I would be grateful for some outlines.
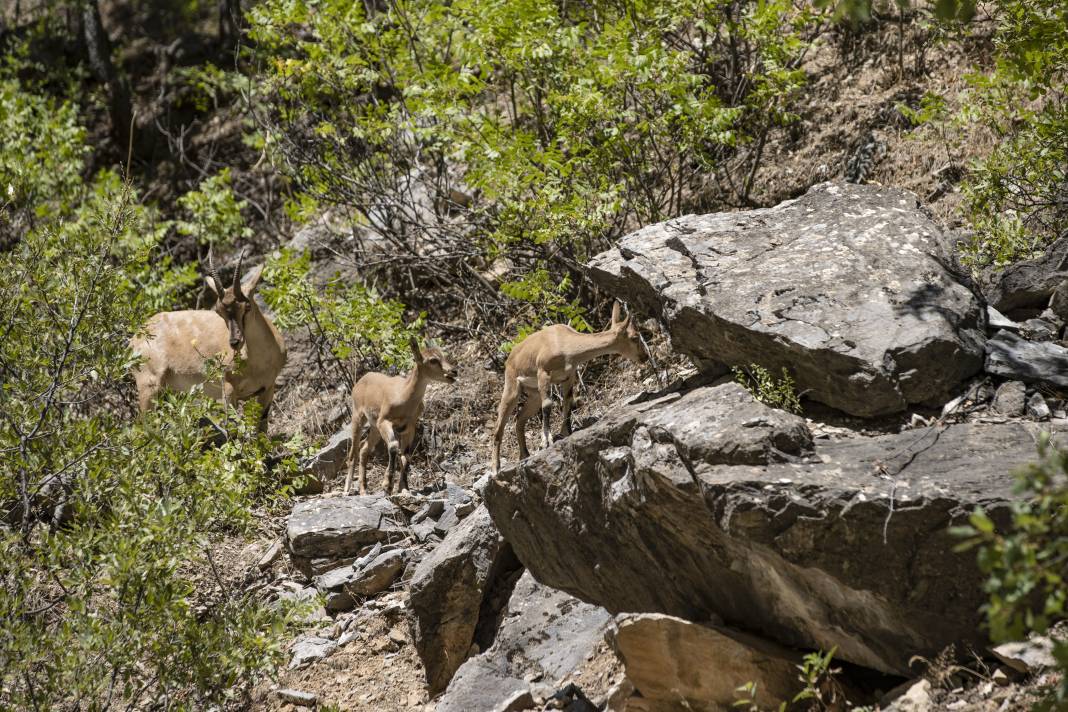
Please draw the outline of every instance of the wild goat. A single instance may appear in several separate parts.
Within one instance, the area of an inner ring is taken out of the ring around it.
[[[415,367],[405,376],[390,376],[376,372],[366,373],[354,386],[352,392],[352,420],[351,443],[348,455],[349,463],[344,488],[345,496],[350,491],[353,472],[358,463],[358,481],[360,495],[366,494],[366,469],[368,458],[380,441],[384,441],[388,449],[388,462],[385,489],[387,495],[392,493],[393,483],[398,457],[400,461],[399,491],[407,491],[408,450],[412,444],[423,409],[423,398],[429,381],[456,383],[457,369],[439,348],[431,347],[421,350],[413,337],[409,344],[415,360]],[[365,420],[369,425],[367,437],[361,444],[362,428]]]
[[[613,306],[611,326],[605,331],[592,334],[579,333],[566,324],[548,326],[526,338],[513,349],[506,360],[504,388],[493,435],[492,461],[493,473],[498,473],[500,466],[500,450],[507,418],[514,410],[522,390],[526,397],[524,404],[516,414],[515,424],[520,460],[529,456],[524,429],[526,423],[540,407],[542,414],[542,447],[550,444],[550,385],[560,384],[562,397],[563,434],[569,435],[573,390],[577,380],[577,370],[580,365],[601,355],[619,354],[636,363],[644,362],[647,358],[640,336],[629,315],[620,321],[620,305],[617,301]]]
[[[207,286],[218,297],[213,310],[184,310],[158,313],[148,320],[143,333],[131,338],[130,347],[144,359],[134,372],[141,412],[148,411],[161,387],[184,392],[201,383],[209,396],[223,401],[225,407],[255,396],[261,407],[259,427],[265,431],[275,389],[275,381],[286,360],[286,347],[282,336],[252,298],[262,276],[263,266],[258,267],[244,287],[240,282],[244,250],[240,255],[231,287],[225,288],[215,268],[209,248]],[[205,365],[210,358],[219,358],[224,371],[223,383],[206,382]]]

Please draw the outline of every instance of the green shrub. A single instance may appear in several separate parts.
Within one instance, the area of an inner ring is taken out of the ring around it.
[[[177,200],[179,205],[185,212],[189,219],[175,221],[175,225],[179,233],[192,238],[202,245],[213,244],[219,247],[238,243],[252,236],[252,230],[247,227],[241,212],[247,205],[246,201],[238,200],[231,189],[231,169],[225,168],[215,175],[202,181],[197,189],[186,193]]]
[[[795,388],[795,382],[785,367],[781,370],[781,377],[777,378],[768,370],[757,364],[752,364],[747,367],[732,367],[732,371],[735,381],[744,387],[759,401],[771,407],[781,409],[791,413],[801,413],[800,400]]]
[[[51,214],[60,213],[70,208],[69,199],[77,195],[85,158],[89,151],[85,141],[85,132],[78,120],[77,107],[69,102],[59,102],[25,90],[17,79],[7,78],[0,71],[0,247],[11,243],[25,230],[32,229],[37,222]]]
[[[812,13],[783,0],[738,3],[721,0],[644,0],[623,4],[602,1],[562,4],[545,0],[390,0],[378,11],[351,0],[268,0],[250,9],[250,30],[265,69],[257,115],[265,144],[277,164],[317,201],[351,208],[413,265],[435,273],[436,284],[471,285],[471,264],[486,266],[498,259],[509,267],[510,297],[536,305],[535,324],[575,298],[556,289],[565,275],[580,278],[579,264],[628,229],[682,213],[730,156],[737,170],[736,199],[745,202],[769,132],[795,118],[790,109],[804,78],[798,67]],[[536,270],[548,270],[551,280],[529,279]]]
[[[1047,434],[1040,442],[1039,461],[1017,471],[1016,491],[1024,498],[1013,506],[1011,527],[1001,532],[988,515],[980,509],[971,515],[969,525],[957,528],[954,533],[967,539],[959,549],[977,547],[979,567],[989,576],[985,587],[991,598],[984,608],[992,637],[998,641],[1023,639],[1030,632],[1043,633],[1068,613],[1068,453],[1051,446]],[[1068,641],[1060,639],[1054,641],[1054,652],[1061,674],[1059,683],[1049,694],[1041,709],[1063,709],[1068,702]]]
[[[412,363],[408,342],[422,328],[423,316],[406,326],[403,319],[404,305],[394,301],[383,300],[372,290],[358,282],[349,282],[336,275],[322,284],[312,282],[310,252],[299,255],[285,248],[269,260],[260,292],[273,313],[275,324],[283,330],[305,328],[312,337],[321,374],[334,370],[351,388],[358,371],[382,367],[403,367]]]
[[[246,533],[258,524],[251,508],[273,506],[294,463],[288,460],[269,472],[263,462],[272,443],[258,436],[250,417],[227,424],[232,438],[221,447],[210,447],[198,424],[204,418],[222,421],[220,406],[197,393],[163,398],[157,410],[140,419],[130,418],[128,372],[134,361],[127,341],[175,284],[160,281],[156,248],[161,229],[154,211],[137,203],[133,191],[106,172],[83,185],[57,175],[34,223],[0,253],[0,302],[3,306],[3,337],[0,341],[0,605],[0,708],[33,710],[162,707],[194,710],[241,700],[258,674],[271,672],[279,661],[287,612],[236,590],[235,581],[223,581],[210,552],[219,536]],[[37,127],[56,146],[57,155],[80,155],[81,132],[64,123],[53,132],[53,116],[36,115]],[[25,116],[5,114],[0,133],[20,125]]]
[[[1051,241],[1068,234],[1064,229],[1068,222],[1068,89],[1068,5],[1058,0],[996,0],[991,11],[996,21],[994,70],[972,77],[974,103],[968,110],[966,118],[994,133],[999,142],[991,154],[973,165],[964,183],[965,210],[977,232],[965,255],[975,266],[1001,265],[1032,256]]]

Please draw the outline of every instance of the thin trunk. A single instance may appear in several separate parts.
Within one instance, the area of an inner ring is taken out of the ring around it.
[[[132,117],[131,101],[128,87],[118,74],[111,60],[111,43],[103,27],[99,9],[98,0],[88,0],[83,10],[83,27],[89,66],[95,78],[106,86],[108,94],[108,101],[112,135],[122,151],[127,151],[131,145]]]

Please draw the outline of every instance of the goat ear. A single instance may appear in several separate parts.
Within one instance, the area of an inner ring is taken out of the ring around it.
[[[612,327],[617,326],[620,320],[621,305],[619,301],[614,301],[612,310],[611,323]]]
[[[421,351],[416,337],[412,336],[410,339],[409,344],[416,362],[420,364],[423,360]]]
[[[263,273],[266,264],[261,264],[253,270],[252,276],[241,287],[241,291],[246,297],[251,298],[257,288]]]

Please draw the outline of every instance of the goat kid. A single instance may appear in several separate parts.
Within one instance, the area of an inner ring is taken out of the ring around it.
[[[384,441],[388,449],[388,462],[385,489],[387,495],[392,493],[395,470],[400,459],[399,492],[407,491],[408,460],[407,453],[413,441],[423,409],[423,401],[426,388],[430,381],[456,383],[457,369],[439,348],[431,347],[421,350],[413,337],[410,343],[416,366],[405,376],[390,376],[374,371],[361,377],[352,389],[352,426],[348,469],[344,487],[344,496],[349,494],[354,469],[358,466],[359,494],[366,495],[366,468],[369,457],[380,441]],[[361,443],[363,425],[365,421],[369,424],[367,439]]]
[[[506,360],[504,388],[493,435],[492,466],[494,476],[499,472],[501,444],[507,419],[515,409],[521,392],[526,396],[524,404],[514,417],[520,460],[529,456],[525,434],[525,424],[540,408],[542,415],[542,447],[550,445],[550,389],[553,384],[560,384],[562,397],[563,434],[571,434],[570,420],[573,394],[580,365],[601,355],[618,354],[635,363],[643,363],[647,358],[640,335],[630,316],[620,320],[620,305],[617,301],[613,306],[611,326],[605,331],[592,334],[579,333],[566,324],[548,326],[526,338],[513,349]]]
[[[151,409],[155,397],[162,388],[185,392],[202,383],[208,396],[224,401],[224,408],[255,396],[261,407],[259,430],[266,431],[268,413],[273,401],[276,379],[286,361],[286,347],[282,336],[252,298],[262,276],[263,264],[256,269],[246,285],[242,286],[240,279],[244,250],[240,255],[231,287],[225,287],[217,272],[209,248],[207,285],[217,299],[213,310],[184,310],[158,313],[148,320],[143,331],[130,340],[131,349],[143,358],[134,373],[141,412]],[[218,357],[225,371],[222,383],[207,382],[205,373],[206,361]]]

